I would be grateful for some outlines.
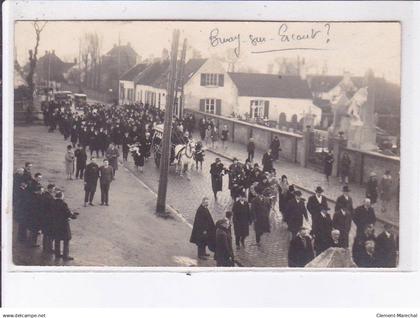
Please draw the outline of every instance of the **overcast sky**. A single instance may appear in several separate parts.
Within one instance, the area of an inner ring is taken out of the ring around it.
[[[322,65],[327,62],[329,74],[342,74],[344,70],[349,71],[354,75],[363,75],[369,67],[378,75],[396,83],[400,81],[400,25],[396,23],[327,23],[241,22],[201,22],[133,21],[128,22],[110,21],[79,21],[75,22],[65,21],[49,21],[41,35],[40,56],[47,50],[55,50],[56,54],[64,60],[69,61],[78,56],[80,38],[87,32],[96,32],[102,40],[102,53],[109,51],[116,42],[129,43],[143,59],[151,56],[160,57],[163,48],[170,49],[173,28],[181,29],[181,40],[187,37],[189,46],[187,59],[192,54],[192,48],[200,51],[203,57],[218,55],[237,62],[238,66],[248,66],[260,72],[266,72],[268,64],[276,59],[301,57],[313,63],[312,73],[322,69]],[[16,22],[15,29],[15,47],[20,65],[27,63],[27,52],[35,45],[35,33],[31,21]]]

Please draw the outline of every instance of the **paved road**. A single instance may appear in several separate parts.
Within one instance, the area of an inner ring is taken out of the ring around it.
[[[202,197],[207,196],[210,198],[210,210],[215,221],[223,217],[226,211],[230,210],[233,202],[230,197],[230,193],[228,189],[228,177],[225,176],[223,182],[223,192],[218,194],[218,201],[215,202],[211,188],[210,165],[215,160],[216,155],[208,151],[206,153],[202,171],[196,169],[189,173],[189,177],[176,175],[175,171],[175,167],[171,167],[168,185],[167,202],[181,214],[182,214],[189,223],[193,223],[196,210],[201,202]],[[255,234],[251,227],[250,236],[247,238],[245,250],[235,251],[236,257],[240,264],[244,266],[279,267],[287,266],[288,233],[285,225],[272,212],[271,219],[272,229],[271,233],[263,235],[261,246],[256,246],[255,241]],[[150,187],[153,191],[158,191],[159,171],[152,158],[146,162],[143,173],[136,170],[132,159],[129,155],[128,162],[124,165]],[[226,166],[231,163],[227,160],[221,159]]]

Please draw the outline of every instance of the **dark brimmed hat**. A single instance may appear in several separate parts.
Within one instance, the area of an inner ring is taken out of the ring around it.
[[[317,186],[316,190],[315,191],[316,193],[320,193],[324,192],[323,188],[321,186]]]

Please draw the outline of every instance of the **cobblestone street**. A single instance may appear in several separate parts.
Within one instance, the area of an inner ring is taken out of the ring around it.
[[[196,262],[196,246],[188,242],[196,211],[203,197],[207,196],[211,199],[209,208],[215,221],[224,217],[225,212],[231,209],[232,202],[228,188],[228,176],[223,177],[223,190],[218,196],[218,202],[214,201],[211,186],[210,165],[218,156],[227,167],[230,163],[229,158],[236,156],[241,160],[245,156],[238,145],[230,144],[228,149],[221,149],[220,145],[215,149],[207,149],[202,171],[194,169],[182,177],[175,174],[175,167],[170,167],[167,198],[167,204],[177,212],[173,220],[163,220],[155,216],[155,202],[159,179],[159,171],[152,158],[146,161],[143,173],[137,170],[130,155],[127,162],[121,165],[111,186],[111,207],[83,207],[83,183],[79,180],[71,181],[65,180],[63,169],[64,150],[67,143],[59,133],[47,133],[46,128],[41,126],[15,127],[15,168],[23,166],[25,160],[34,162],[33,173],[40,171],[44,176],[44,184],[52,182],[65,191],[66,199],[71,209],[80,213],[79,219],[72,221],[73,238],[71,242],[71,251],[77,259],[68,265],[163,266],[214,266],[214,260]],[[278,211],[271,211],[271,233],[263,235],[261,246],[255,245],[255,234],[252,225],[245,249],[234,250],[238,266],[277,267],[286,267],[289,236],[286,226],[277,215]],[[277,163],[278,175],[285,174],[289,176],[289,181],[309,190],[313,184],[320,184],[325,187],[327,196],[332,199],[339,193],[339,185],[335,179],[329,187],[317,172],[308,173],[308,169],[301,168],[293,164],[282,161]],[[30,250],[15,243],[15,264],[34,264],[63,265],[45,257],[37,250]],[[357,205],[361,200],[363,189],[353,186],[352,195]],[[257,153],[256,162],[260,162],[261,153]],[[351,243],[354,236],[354,224],[350,239]],[[96,201],[100,194],[98,189],[96,195]]]

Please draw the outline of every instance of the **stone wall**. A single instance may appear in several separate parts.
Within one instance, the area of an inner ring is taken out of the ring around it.
[[[364,183],[368,180],[369,176],[372,172],[375,172],[379,180],[383,175],[386,170],[390,170],[393,178],[396,182],[394,183],[396,188],[398,182],[400,169],[400,158],[396,157],[388,156],[377,153],[362,151],[348,148],[344,148],[340,153],[347,152],[351,160],[351,180],[360,183]]]
[[[229,140],[242,144],[246,146],[251,136],[252,136],[257,148],[264,151],[268,149],[274,136],[278,136],[280,141],[282,151],[280,153],[280,157],[292,162],[300,163],[302,158],[303,148],[302,136],[297,134],[286,132],[271,128],[245,122],[235,119],[204,113],[186,108],[185,113],[193,113],[197,122],[204,117],[212,119],[220,132],[225,124],[228,128],[230,133]]]

